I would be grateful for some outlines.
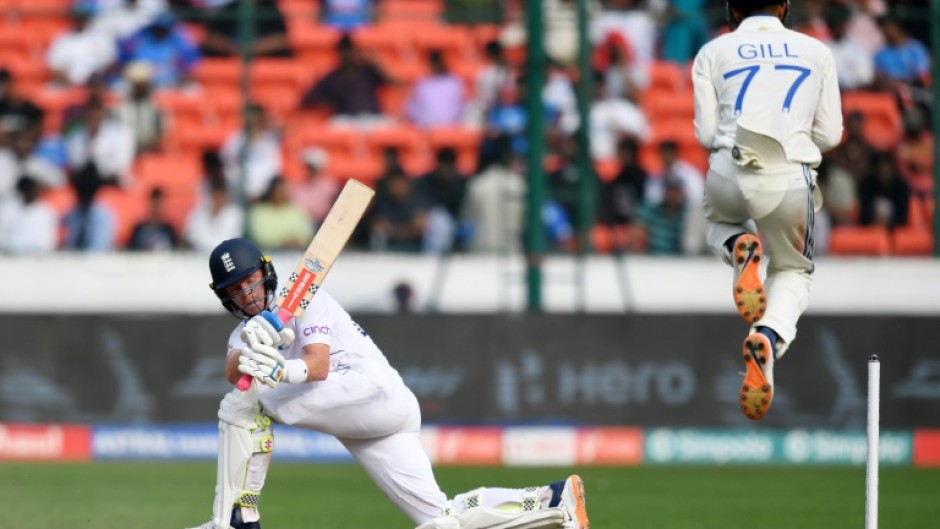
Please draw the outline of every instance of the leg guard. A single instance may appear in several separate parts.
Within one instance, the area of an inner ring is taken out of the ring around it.
[[[213,505],[213,522],[218,529],[229,529],[230,520],[237,519],[240,525],[248,525],[257,522],[260,517],[258,510],[261,490],[263,487],[273,450],[273,431],[271,427],[271,419],[261,414],[260,409],[255,403],[254,407],[240,408],[234,412],[227,396],[220,409],[219,436],[219,448],[216,493]],[[237,517],[233,517],[233,510],[236,506],[240,509]],[[253,416],[249,419],[246,412],[251,412]]]

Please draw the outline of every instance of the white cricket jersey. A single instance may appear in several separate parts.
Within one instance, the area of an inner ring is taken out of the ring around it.
[[[768,124],[783,147],[790,161],[815,165],[821,161],[821,153],[838,145],[842,136],[842,116],[837,74],[831,52],[823,43],[811,37],[785,28],[777,17],[760,15],[746,18],[735,31],[715,38],[700,49],[693,62],[693,79],[695,106],[695,132],[700,143],[709,150],[733,148],[737,116],[748,116]]]
[[[296,339],[289,348],[281,352],[285,359],[289,360],[303,357],[303,347],[316,343],[324,344],[330,346],[330,373],[328,377],[351,368],[362,368],[374,373],[386,370],[395,373],[381,351],[366,332],[359,326],[334,298],[321,288],[317,292],[311,303],[299,318],[292,319],[287,324],[294,330]],[[239,335],[246,322],[240,322],[229,336],[228,350],[239,349],[246,349],[247,345],[240,339]]]

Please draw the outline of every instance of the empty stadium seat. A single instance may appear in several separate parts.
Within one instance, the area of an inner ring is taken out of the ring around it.
[[[326,151],[331,159],[353,158],[358,157],[362,154],[362,136],[357,130],[349,128],[338,128],[327,125],[312,124],[301,129],[294,135],[290,137],[291,148],[298,147],[303,148],[313,146],[321,147]]]
[[[138,192],[130,192],[116,187],[108,186],[100,189],[96,197],[96,201],[109,208],[115,216],[115,244],[116,248],[122,248],[126,246],[130,238],[134,225],[145,215],[146,207],[142,195]]]
[[[423,150],[427,148],[427,142],[418,130],[410,126],[393,126],[379,128],[371,130],[365,133],[364,138],[365,145],[372,155],[380,157],[386,148],[396,148],[402,154]]]
[[[885,256],[889,254],[891,249],[890,239],[887,229],[881,226],[872,226],[868,227],[858,226],[837,226],[832,229],[830,240],[829,254],[839,256]]]
[[[676,64],[669,61],[652,61],[648,67],[649,84],[645,89],[651,91],[678,92],[687,90],[689,84],[686,79],[686,73]]]
[[[463,173],[472,173],[476,171],[479,154],[479,149],[483,134],[477,129],[459,126],[439,127],[430,129],[426,134],[430,148],[434,151],[447,147],[452,148],[458,152],[458,166]]]
[[[341,157],[331,157],[327,165],[327,171],[331,174],[342,179],[355,179],[371,185],[381,176],[384,167],[381,161],[373,157],[361,157],[357,158]]]
[[[594,169],[599,180],[606,182],[613,180],[616,177],[620,170],[621,166],[620,162],[616,159],[606,159],[602,160],[595,160],[594,165]]]
[[[893,255],[902,256],[927,256],[932,255],[934,244],[933,234],[931,229],[927,228],[905,227],[896,229],[891,235],[891,251]]]
[[[847,115],[854,111],[860,111],[864,116],[863,133],[866,139],[877,148],[883,150],[889,150],[895,147],[900,140],[902,132],[902,119],[893,95],[885,92],[844,92],[842,96],[843,115]]]
[[[378,5],[378,16],[381,23],[407,27],[414,26],[424,26],[441,21],[444,13],[444,0],[382,0]]]
[[[134,168],[134,181],[137,186],[148,188],[158,187],[190,187],[194,189],[199,185],[201,178],[201,169],[197,158],[193,156],[187,156],[160,154],[147,154],[137,157]]]

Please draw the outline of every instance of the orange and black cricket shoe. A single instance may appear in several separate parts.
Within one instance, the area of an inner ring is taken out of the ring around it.
[[[761,319],[766,311],[767,305],[767,297],[765,288],[759,274],[760,262],[763,256],[762,247],[759,238],[755,235],[748,233],[738,236],[734,244],[732,259],[735,272],[733,290],[733,296],[737,310],[745,321],[754,323]]]
[[[751,333],[744,341],[742,352],[746,368],[743,382],[739,395],[740,406],[744,415],[752,420],[760,420],[765,416],[771,404],[773,397],[773,369],[775,361],[775,348],[766,335],[759,332]]]

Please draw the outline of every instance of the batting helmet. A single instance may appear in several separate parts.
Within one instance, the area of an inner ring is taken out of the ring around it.
[[[277,286],[277,276],[270,258],[266,256],[249,240],[242,238],[236,238],[224,241],[215,247],[210,255],[209,264],[212,281],[209,286],[215,293],[222,303],[224,308],[240,320],[248,317],[241,307],[234,303],[231,297],[224,294],[225,288],[235,284],[259,270],[263,271],[263,282],[265,290],[265,308],[271,308]]]

